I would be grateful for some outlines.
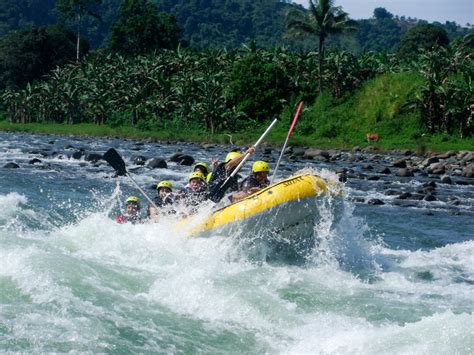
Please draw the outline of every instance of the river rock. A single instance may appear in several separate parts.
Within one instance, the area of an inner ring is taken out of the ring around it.
[[[429,202],[434,201],[436,201],[437,200],[435,196],[431,194],[426,194],[423,199],[424,200]]]
[[[341,182],[347,182],[348,178],[347,174],[343,173],[339,173],[338,176],[338,180]]]
[[[32,159],[27,163],[32,164],[40,164],[43,162],[39,159],[35,158],[33,159]]]
[[[72,153],[72,158],[79,160],[84,154],[84,152],[82,151],[76,151]]]
[[[318,149],[307,149],[304,153],[304,158],[309,158],[313,159],[318,157],[322,157],[327,160],[331,159],[330,158],[330,154],[326,151]]]
[[[13,162],[8,162],[10,163],[5,164],[3,167],[7,169],[14,169],[19,168],[21,167],[17,164]]]
[[[414,176],[412,171],[406,168],[400,168],[395,174],[396,176],[401,177],[410,177]]]
[[[292,155],[298,157],[303,157],[305,154],[306,150],[304,148],[296,147],[297,148],[293,148]]]
[[[423,187],[432,187],[436,188],[437,185],[435,181],[432,180],[432,181],[427,182],[422,184]]]
[[[439,158],[435,156],[434,157],[430,157],[424,160],[421,164],[424,167],[426,167],[439,162]]]
[[[188,155],[184,155],[182,156],[181,156],[179,161],[179,165],[191,166],[195,161],[195,160],[192,156]]]
[[[369,181],[376,181],[380,180],[380,177],[375,175],[371,176],[370,176],[366,179]]]
[[[147,166],[152,169],[160,169],[164,168],[166,169],[168,167],[166,161],[163,159],[153,158],[148,162]]]
[[[412,197],[412,194],[408,192],[403,192],[405,193],[400,194],[397,198],[402,200],[409,199]]]
[[[335,169],[335,173],[338,174],[345,173],[349,170],[347,168],[343,167],[338,167]]]
[[[136,156],[132,156],[130,159],[134,164],[142,166],[146,164],[145,163],[147,159],[145,156],[138,155]]]
[[[462,158],[459,158],[459,154],[457,157],[459,161],[460,160],[463,162],[470,162],[474,161],[474,152],[472,152],[466,151],[468,152],[463,152]]]
[[[463,177],[467,177],[471,178],[474,177],[474,164],[469,164],[469,165],[464,168],[463,167],[462,175]]]
[[[437,157],[440,159],[447,159],[451,157],[453,157],[457,155],[457,152],[453,151],[449,151],[447,152],[442,154],[438,154]]]
[[[406,160],[402,159],[400,160],[398,160],[393,163],[393,167],[402,168],[406,168],[407,166]]]
[[[446,176],[442,176],[440,180],[441,183],[446,184],[451,184],[453,183],[451,178],[450,177],[445,175]]]
[[[177,152],[173,154],[168,158],[169,160],[169,161],[178,163],[180,161],[181,157],[185,155],[185,154],[181,152]]]
[[[382,200],[378,199],[374,198],[376,199],[369,199],[367,202],[367,204],[372,205],[383,205],[385,204]]]
[[[95,163],[103,158],[103,155],[98,153],[89,153],[85,154],[84,160],[87,161]]]
[[[391,172],[391,171],[388,167],[384,167],[377,171],[380,174],[390,174]]]

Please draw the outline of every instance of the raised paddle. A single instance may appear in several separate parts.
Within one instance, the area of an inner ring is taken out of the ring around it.
[[[284,144],[282,149],[271,179],[270,184],[273,184],[279,165],[285,150],[290,137],[295,125],[301,110],[304,101],[300,101],[295,115],[291,125]]]
[[[154,208],[159,209],[156,205],[145,192],[136,182],[130,175],[126,170],[126,166],[124,161],[120,155],[114,148],[110,148],[103,156],[104,160],[106,160],[116,171],[119,176],[127,176],[148,201]]]
[[[212,189],[209,193],[208,198],[212,201],[216,202],[220,201],[225,194],[232,177],[235,176],[240,169],[251,154],[247,153],[237,167],[233,169],[231,174],[222,184],[218,184],[212,188]],[[254,145],[255,149],[259,145],[271,129],[276,123],[277,119],[275,118],[270,125]]]

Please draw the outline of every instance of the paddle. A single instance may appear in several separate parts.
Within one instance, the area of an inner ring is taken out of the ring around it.
[[[224,195],[231,181],[231,178],[235,176],[243,165],[250,155],[247,153],[237,167],[233,170],[231,174],[222,184],[218,184],[212,188],[212,189],[209,193],[208,197],[211,201],[216,202],[220,201]],[[255,149],[259,145],[271,129],[276,123],[277,119],[275,118],[270,125],[254,145]]]
[[[156,205],[145,192],[136,182],[129,174],[126,169],[125,162],[119,154],[114,148],[110,148],[103,156],[104,160],[106,160],[116,171],[119,176],[127,176],[133,183],[136,187],[143,195],[154,208],[159,209]]]
[[[290,137],[295,125],[301,110],[304,101],[300,101],[295,115],[291,125],[284,144],[282,149],[271,179],[270,185],[273,184],[279,165],[285,150]]]

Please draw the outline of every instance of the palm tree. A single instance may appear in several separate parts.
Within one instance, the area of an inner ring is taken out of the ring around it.
[[[324,46],[326,38],[332,34],[336,34],[356,29],[356,22],[348,18],[348,14],[342,10],[341,6],[334,6],[334,0],[309,0],[309,11],[304,11],[300,9],[292,9],[288,14],[288,20],[287,27],[290,33],[295,36],[312,35],[317,35],[319,42],[318,48],[319,58],[319,66],[318,91],[322,91],[323,64],[324,60]]]

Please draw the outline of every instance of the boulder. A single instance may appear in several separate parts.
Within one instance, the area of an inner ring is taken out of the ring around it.
[[[168,167],[166,161],[163,159],[153,158],[148,162],[147,166],[152,169],[160,169],[164,168],[166,169]]]
[[[370,176],[366,179],[369,181],[376,181],[380,180],[380,177],[375,175],[374,176]]]
[[[367,202],[367,204],[372,205],[382,205],[386,204],[381,200],[379,199],[369,199]]]
[[[338,174],[338,180],[341,182],[347,182],[348,178],[348,177],[345,173],[342,173]]]
[[[400,194],[397,198],[402,200],[409,199],[412,197],[412,194],[408,192],[403,192],[405,193]]]
[[[33,160],[32,158],[29,162],[29,164],[40,164],[43,162],[39,159],[35,158]]]
[[[181,156],[179,161],[178,164],[180,165],[191,166],[195,161],[195,160],[192,156],[188,155],[185,155]]]
[[[84,154],[84,152],[82,151],[76,151],[72,153],[72,158],[79,160]]]
[[[462,175],[463,177],[467,177],[471,178],[474,177],[474,164],[469,164],[469,165],[464,168],[463,167]]]
[[[422,166],[426,167],[439,162],[439,158],[436,156],[432,157],[430,157],[424,160],[421,164]]]
[[[410,177],[414,176],[412,171],[406,168],[400,168],[396,173],[395,175],[399,177]]]
[[[183,155],[184,157],[184,153],[180,152],[177,152],[173,154],[168,158],[169,161],[178,163],[180,160]]]
[[[391,171],[388,167],[384,167],[379,170],[377,172],[381,174],[390,174],[391,172]]]
[[[407,166],[406,160],[402,159],[400,160],[398,160],[393,163],[393,167],[404,168],[408,167]]]
[[[303,148],[298,147],[293,149],[292,155],[295,156],[301,157],[305,155],[306,150]]]
[[[474,152],[465,152],[465,153],[462,157],[461,159],[457,159],[460,160],[464,162],[470,162],[474,161]]]
[[[98,153],[86,153],[84,159],[86,161],[92,162],[96,162],[102,159],[103,157],[103,155]]]
[[[446,176],[441,177],[440,182],[444,184],[451,184],[453,183],[451,178],[450,177],[445,175]]]
[[[445,163],[443,162],[437,162],[439,163],[434,163],[429,165],[427,169],[427,172],[433,174],[441,174],[445,172]]]
[[[146,164],[145,163],[147,159],[145,156],[138,155],[136,156],[132,156],[130,159],[134,164],[142,166]]]
[[[3,167],[7,169],[16,169],[21,167],[17,164],[13,162],[8,162],[10,163],[5,164]]]
[[[313,159],[319,156],[324,158],[327,160],[331,159],[330,158],[330,154],[326,151],[318,149],[307,149],[304,153],[304,158],[309,158]]]
[[[435,196],[431,194],[426,194],[423,199],[424,200],[429,202],[434,201],[436,201],[437,200]]]
[[[457,155],[457,152],[453,151],[448,151],[448,152],[441,154],[440,154],[436,156],[440,159],[447,159],[449,158]]]

